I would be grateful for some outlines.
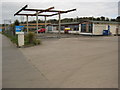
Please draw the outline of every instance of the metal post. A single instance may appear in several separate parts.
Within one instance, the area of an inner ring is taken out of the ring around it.
[[[27,34],[29,32],[28,27],[28,15],[26,16],[27,20]]]
[[[47,28],[46,27],[46,15],[45,18],[45,33]]]
[[[93,19],[94,17],[92,15],[92,21],[91,25],[92,29],[92,38],[93,36],[93,29],[94,25],[93,27],[94,22],[93,24]]]
[[[59,37],[60,37],[61,25],[61,15],[59,11]]]
[[[5,30],[6,32],[6,24],[4,19],[4,24]]]
[[[37,35],[38,33],[38,10],[36,13],[36,23]]]

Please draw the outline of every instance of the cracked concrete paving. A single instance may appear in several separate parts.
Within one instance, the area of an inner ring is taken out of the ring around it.
[[[110,37],[86,37],[70,38],[66,38],[50,40],[43,40],[42,45],[26,48],[22,48],[20,49],[21,51],[27,59],[29,63],[34,66],[37,70],[41,71],[44,76],[45,77],[46,77],[51,84],[50,83],[50,87],[55,88],[118,88],[118,37],[112,36]]]

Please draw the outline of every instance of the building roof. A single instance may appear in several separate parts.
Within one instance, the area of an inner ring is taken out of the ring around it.
[[[36,23],[30,23],[27,25],[37,25]],[[45,24],[45,23],[39,23],[37,24],[40,25],[44,25],[45,25]],[[24,23],[26,24],[19,24],[25,26],[28,24]],[[46,24],[47,25],[52,23],[47,23]]]
[[[98,23],[109,24],[116,24],[120,23],[120,22],[107,21],[90,21],[94,23]]]
[[[61,25],[67,25],[76,24],[80,24],[80,22],[68,22],[66,23],[61,23]],[[59,25],[57,24],[51,24],[54,25]]]
[[[92,22],[98,24],[96,23],[101,24],[120,24],[120,22],[107,21],[98,21],[86,20],[82,20],[79,22],[71,22],[65,23],[61,23],[61,25],[73,25],[71,24],[75,25],[73,24],[79,24],[85,22]],[[57,24],[51,24],[54,25],[59,25]]]

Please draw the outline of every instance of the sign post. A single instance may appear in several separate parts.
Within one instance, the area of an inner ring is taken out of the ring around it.
[[[24,45],[24,34],[23,30],[24,26],[17,26],[15,27],[16,33],[17,35],[18,33],[18,46],[21,47]]]

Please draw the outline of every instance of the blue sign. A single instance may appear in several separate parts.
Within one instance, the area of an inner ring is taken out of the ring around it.
[[[24,27],[25,26],[15,26],[16,33],[17,32],[22,32],[22,31]]]
[[[0,29],[0,32],[2,32],[2,29]]]

